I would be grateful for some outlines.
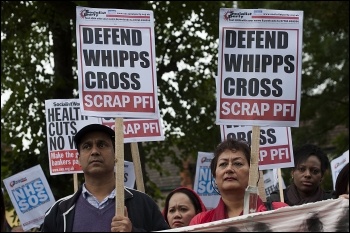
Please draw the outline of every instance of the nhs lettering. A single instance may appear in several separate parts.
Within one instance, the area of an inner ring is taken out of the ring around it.
[[[12,190],[12,195],[13,193],[14,198],[18,205],[21,212],[24,213],[29,211],[49,201],[50,201],[50,199],[47,191],[41,179],[37,178],[31,182]]]
[[[198,187],[197,192],[202,196],[212,195],[214,191],[213,187],[211,183],[212,179],[211,170],[209,166],[200,166],[199,168],[198,183]],[[204,157],[201,160],[201,164],[210,164],[212,158]]]

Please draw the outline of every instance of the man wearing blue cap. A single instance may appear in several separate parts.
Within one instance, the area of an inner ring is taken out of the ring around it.
[[[58,200],[46,213],[42,229],[42,231],[53,232],[108,232],[155,231],[169,229],[168,225],[165,221],[156,203],[146,194],[133,189],[124,187],[124,197],[125,208],[124,215],[115,215],[115,198],[117,198],[115,188],[115,174],[114,170],[115,162],[115,132],[107,126],[99,124],[93,124],[83,127],[73,138],[79,154],[78,159],[84,173],[85,182],[76,193]]]

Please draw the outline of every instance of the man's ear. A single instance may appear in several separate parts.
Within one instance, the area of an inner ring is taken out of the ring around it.
[[[79,152],[77,156],[78,164],[80,166],[81,166],[80,159],[80,155]]]

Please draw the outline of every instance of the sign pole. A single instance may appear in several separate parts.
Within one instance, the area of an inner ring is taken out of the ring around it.
[[[115,166],[116,170],[115,174],[116,180],[116,196],[115,200],[116,204],[116,214],[119,215],[124,215],[124,143],[123,122],[123,118],[119,117],[118,116],[115,120]]]

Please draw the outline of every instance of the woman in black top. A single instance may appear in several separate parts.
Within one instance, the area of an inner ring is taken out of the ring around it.
[[[321,187],[321,183],[325,173],[328,168],[330,164],[327,155],[318,147],[314,145],[309,144],[305,144],[294,152],[294,163],[295,167],[291,170],[292,182],[284,191],[284,202],[291,206],[295,205],[299,205],[312,202],[315,202],[332,198],[333,191],[324,191]],[[267,199],[269,201],[280,201],[280,196],[278,191],[274,191]]]

